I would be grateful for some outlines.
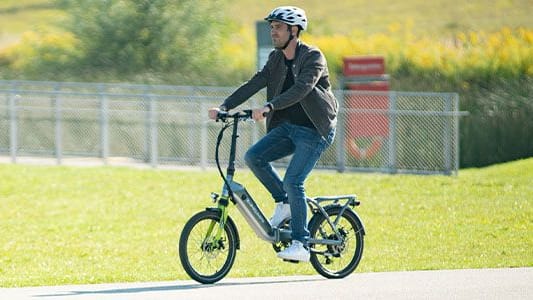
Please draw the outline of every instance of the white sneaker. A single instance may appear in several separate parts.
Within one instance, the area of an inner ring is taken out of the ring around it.
[[[275,208],[274,213],[270,220],[270,224],[274,227],[276,227],[280,225],[285,219],[290,218],[291,214],[290,206],[291,205],[280,202],[278,203],[277,203]]]
[[[309,250],[304,247],[302,242],[301,242],[297,240],[293,240],[291,246],[282,251],[277,254],[278,257],[287,260],[289,260],[307,262],[310,260],[310,254]]]

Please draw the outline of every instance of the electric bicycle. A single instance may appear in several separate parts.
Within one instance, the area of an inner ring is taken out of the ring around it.
[[[234,113],[219,112],[215,121],[224,123],[218,135],[215,150],[215,159],[218,170],[223,181],[223,185],[221,194],[211,193],[211,198],[215,205],[193,215],[184,226],[179,241],[179,257],[184,270],[192,279],[205,284],[215,283],[225,277],[233,266],[237,251],[240,247],[240,239],[236,224],[229,215],[230,203],[236,206],[248,224],[259,238],[272,244],[274,251],[279,252],[290,246],[291,238],[290,219],[284,220],[278,227],[272,226],[245,187],[234,180],[235,170],[235,159],[239,124],[252,118],[252,110],[245,110]],[[362,221],[353,209],[360,204],[355,195],[342,195],[306,198],[311,215],[308,225],[310,236],[308,243],[310,251],[310,263],[317,272],[327,278],[344,278],[354,271],[362,258],[365,230]],[[226,173],[223,172],[220,164],[219,150],[224,131],[232,127],[232,132],[229,159]]]

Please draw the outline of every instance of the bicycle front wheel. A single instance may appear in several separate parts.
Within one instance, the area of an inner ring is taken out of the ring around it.
[[[364,245],[364,229],[361,222],[355,213],[347,209],[343,211],[340,207],[334,206],[325,209],[332,221],[337,220],[336,226],[340,239],[335,233],[326,219],[323,215],[319,214],[314,215],[309,224],[309,230],[312,239],[321,240],[341,240],[340,245],[310,244],[311,252],[310,262],[316,271],[323,276],[327,278],[343,278],[350,274],[355,270],[361,259]]]
[[[193,279],[201,283],[208,284],[216,282],[222,279],[230,270],[235,260],[237,245],[237,236],[236,229],[226,223],[222,231],[219,231],[220,213],[217,211],[202,211],[193,216],[186,224],[181,234],[179,242],[179,253],[181,264],[188,275]]]

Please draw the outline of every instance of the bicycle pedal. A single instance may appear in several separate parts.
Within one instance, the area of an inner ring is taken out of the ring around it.
[[[283,261],[291,263],[297,264],[300,262],[296,260],[282,259]]]

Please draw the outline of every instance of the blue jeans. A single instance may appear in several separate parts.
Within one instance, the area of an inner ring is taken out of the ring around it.
[[[304,183],[307,177],[314,167],[324,151],[334,141],[335,129],[330,132],[327,138],[323,138],[315,129],[288,123],[284,123],[273,129],[249,149],[245,155],[245,162],[255,175],[271,194],[276,202],[290,203],[292,239],[301,241],[305,246],[309,237],[309,232],[307,228],[307,210]],[[282,181],[277,171],[272,167],[271,162],[287,156],[293,154]]]

